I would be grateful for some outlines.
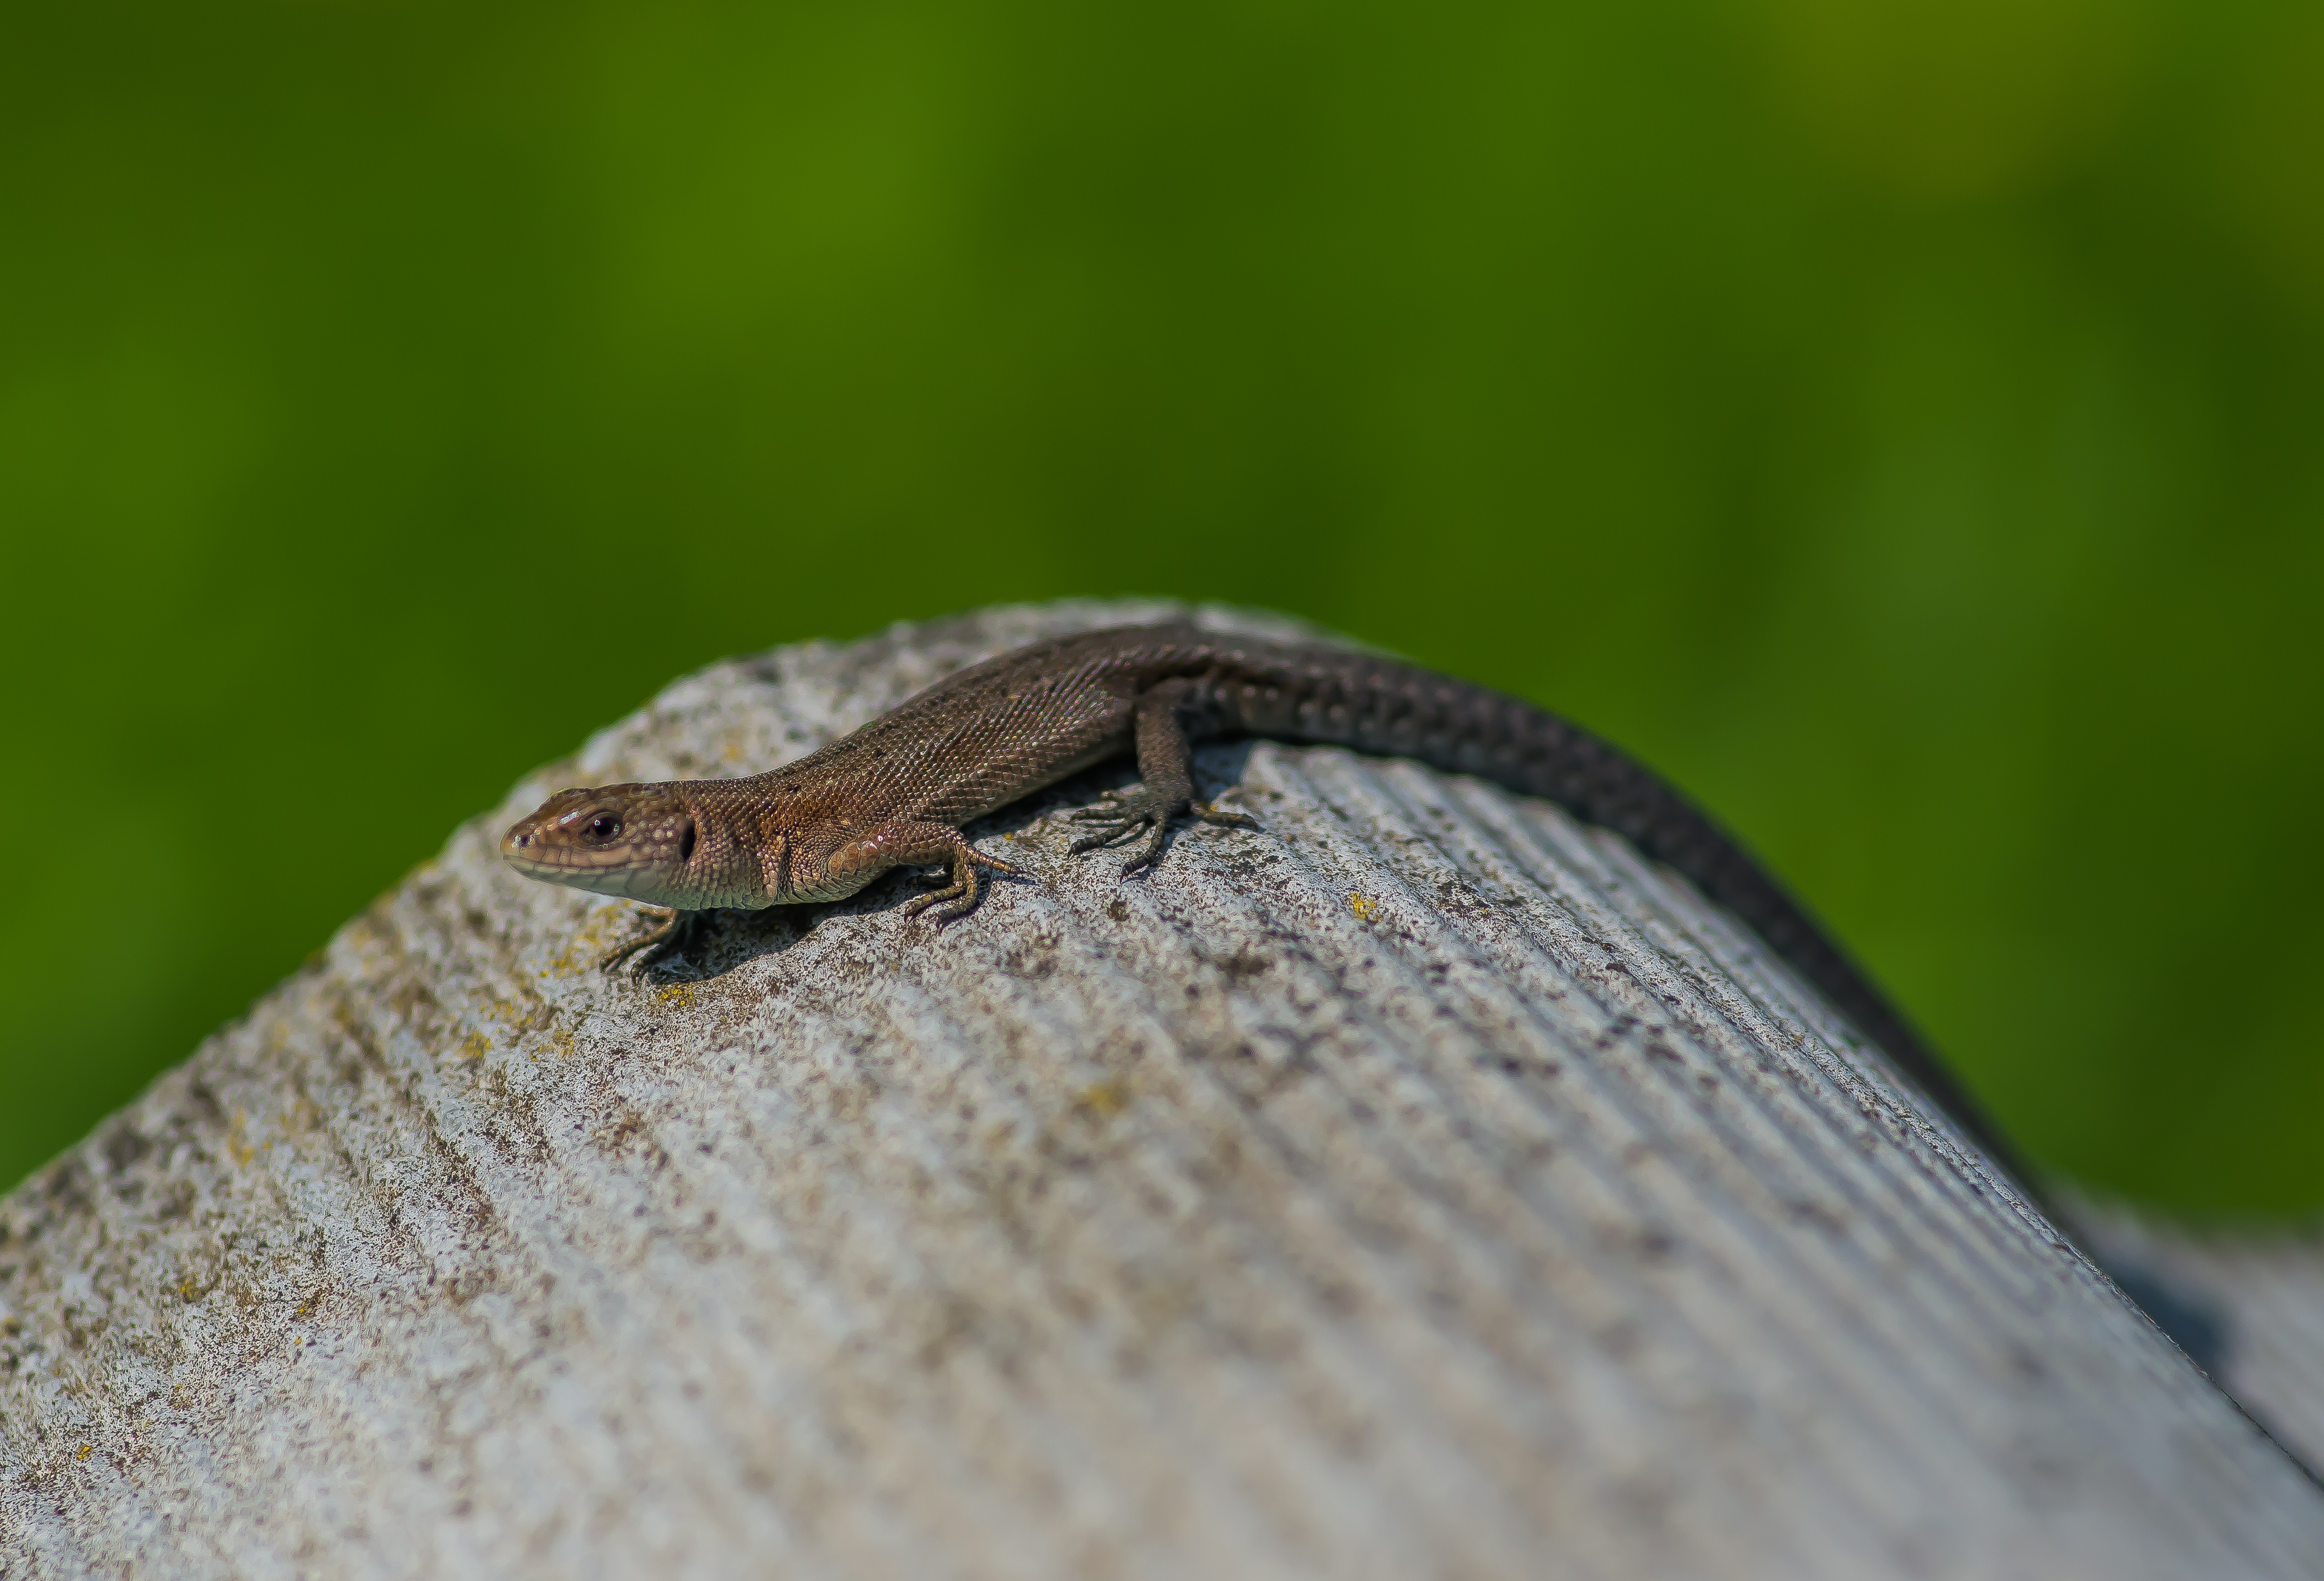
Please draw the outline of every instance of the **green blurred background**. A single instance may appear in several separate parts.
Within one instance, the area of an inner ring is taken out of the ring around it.
[[[1288,608],[1575,714],[1663,767],[1744,833],[1871,963],[2035,1157],[2089,1185],[2187,1212],[2296,1213],[2322,1204],[2324,643],[2324,14],[2313,5],[2062,0],[1743,0],[1580,5],[575,5],[89,0],[0,9],[0,504],[8,901],[0,934],[0,1181],[35,1167],[260,993],[516,779],[687,670],[724,654],[999,600],[1137,590]]]

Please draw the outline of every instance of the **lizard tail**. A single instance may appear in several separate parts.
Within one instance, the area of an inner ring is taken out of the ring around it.
[[[1204,633],[1215,654],[1213,728],[1341,744],[1368,753],[1408,757],[1555,801],[1583,820],[1618,832],[1650,858],[1667,864],[1729,911],[1819,990],[2024,1188],[2032,1181],[2015,1153],[1924,1040],[1798,901],[1718,822],[1636,759],[1573,723],[1524,700],[1425,670],[1365,653],[1247,643]]]

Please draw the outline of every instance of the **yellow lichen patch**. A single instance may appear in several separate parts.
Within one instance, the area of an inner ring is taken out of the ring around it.
[[[681,1009],[692,1007],[696,1000],[694,985],[687,984],[679,984],[659,989],[656,994],[657,1000],[662,1003]]]
[[[1348,898],[1351,911],[1359,921],[1370,922],[1377,915],[1379,909],[1378,901],[1360,893],[1351,892]]]
[[[85,1444],[77,1447],[74,1453],[74,1458],[78,1461],[87,1461],[94,1453],[92,1446]]]
[[[609,930],[616,929],[627,919],[634,914],[625,902],[616,902],[613,905],[594,908],[568,939],[565,948],[550,960],[549,972],[556,975],[570,975],[593,969],[607,950]]]
[[[247,1166],[254,1157],[255,1150],[244,1138],[248,1118],[246,1110],[237,1107],[226,1141],[228,1152],[237,1166]]]
[[[1093,1085],[1075,1096],[1074,1107],[1078,1111],[1097,1118],[1108,1118],[1125,1110],[1131,1101],[1132,1092],[1127,1080],[1116,1077]]]
[[[480,1060],[490,1051],[491,1044],[479,1031],[472,1031],[462,1040],[457,1051],[457,1058],[464,1061]]]
[[[585,929],[571,938],[565,948],[551,959],[544,975],[570,975],[586,968],[585,949],[595,943],[591,930]]]

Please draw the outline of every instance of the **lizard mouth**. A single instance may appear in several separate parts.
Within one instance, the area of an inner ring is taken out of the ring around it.
[[[576,883],[612,876],[636,864],[636,855],[625,846],[586,847],[562,843],[546,836],[542,828],[531,819],[512,827],[501,840],[501,856],[512,867],[530,876],[558,882]]]
[[[610,896],[638,899],[666,904],[654,873],[627,852],[547,846],[536,837],[527,845],[520,830],[512,830],[501,842],[503,859],[519,873],[530,878]]]

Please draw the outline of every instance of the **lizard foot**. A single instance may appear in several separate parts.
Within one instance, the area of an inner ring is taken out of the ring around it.
[[[900,908],[904,916],[913,917],[932,907],[942,906],[931,920],[938,927],[969,915],[981,902],[982,892],[982,872],[986,870],[1014,876],[1021,871],[1017,866],[978,851],[963,842],[957,851],[947,886],[914,898]]]
[[[691,942],[706,913],[702,911],[650,908],[646,915],[659,919],[659,925],[643,936],[608,953],[599,963],[600,970],[610,974],[631,957],[638,957],[632,975],[641,977],[654,965],[684,948]]]
[[[1164,852],[1170,819],[1180,811],[1188,811],[1203,822],[1219,826],[1256,829],[1261,826],[1247,815],[1221,809],[1211,804],[1167,798],[1143,790],[1105,804],[1079,810],[1072,815],[1073,821],[1102,824],[1106,826],[1072,844],[1070,854],[1120,845],[1146,830],[1146,838],[1123,868],[1124,877],[1157,863]]]

